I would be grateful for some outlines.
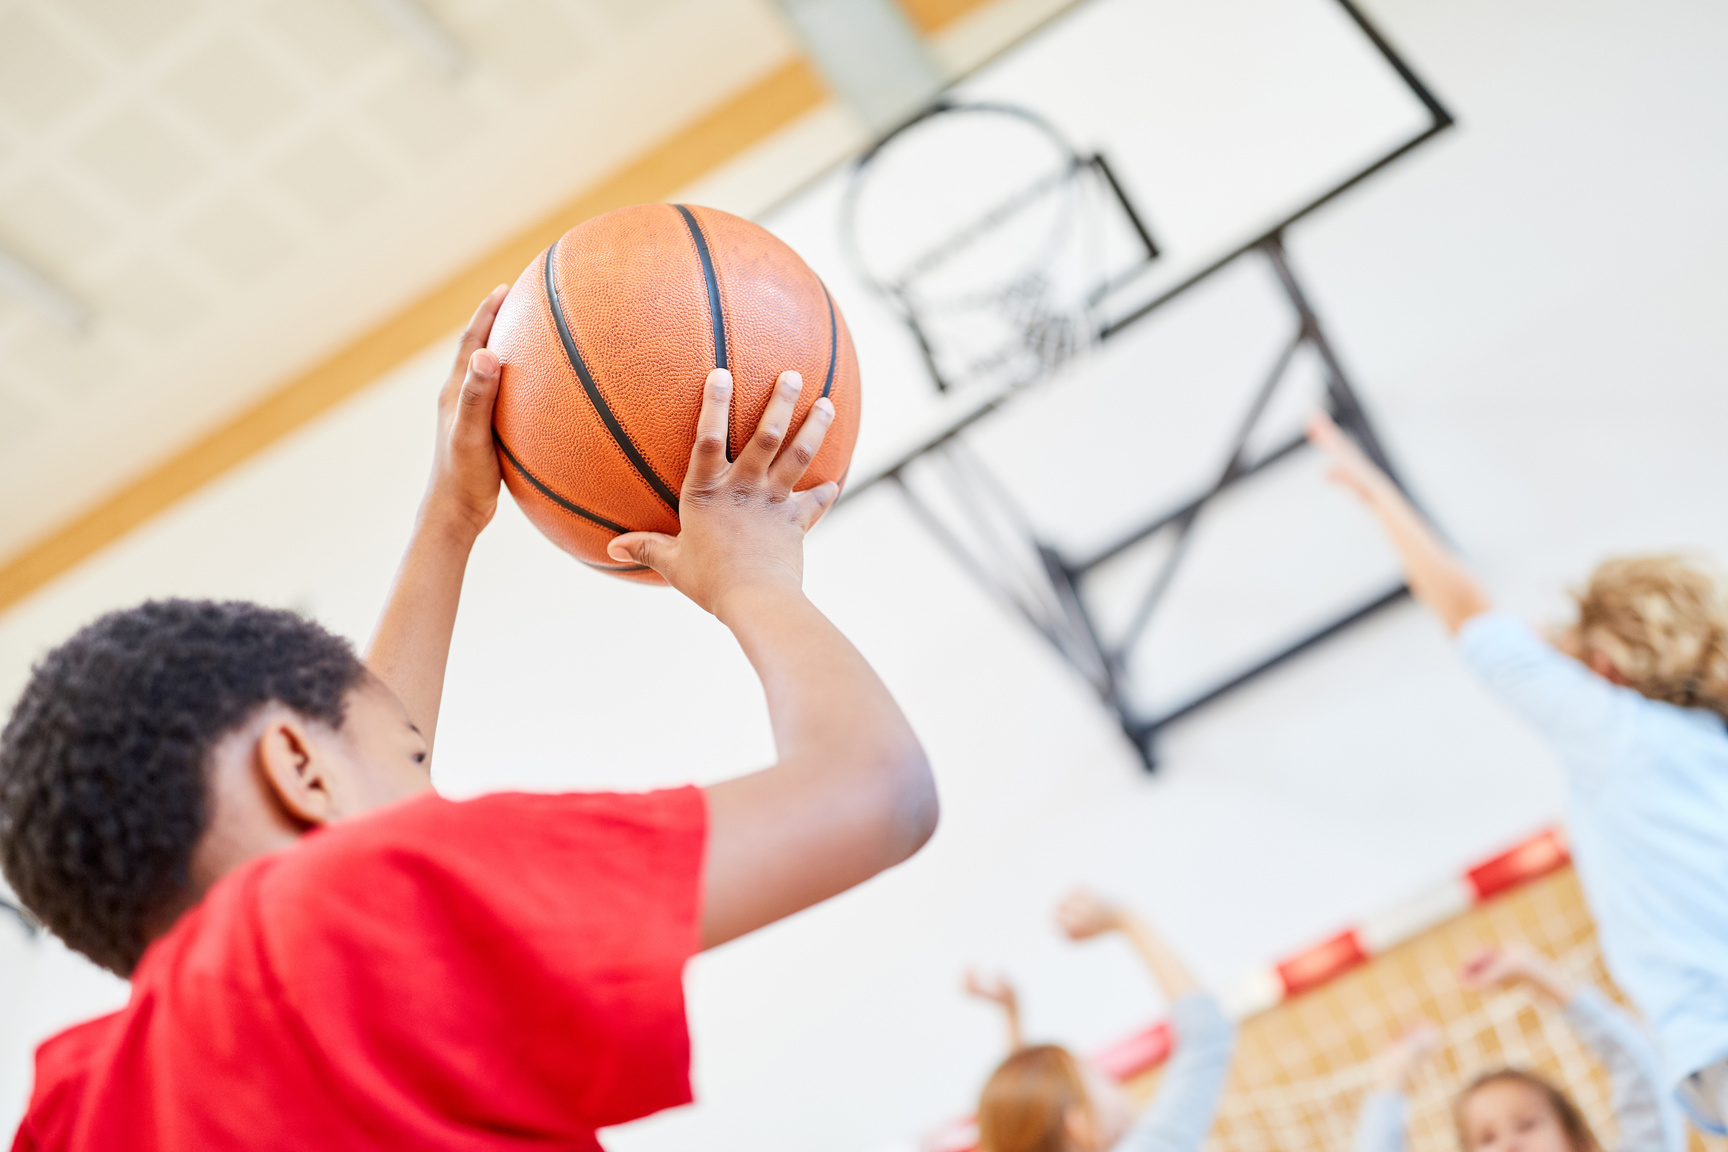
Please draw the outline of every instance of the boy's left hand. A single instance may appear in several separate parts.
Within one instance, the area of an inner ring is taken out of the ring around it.
[[[485,346],[509,285],[500,285],[482,302],[463,332],[451,372],[439,395],[437,440],[432,470],[422,508],[422,519],[435,518],[474,537],[488,524],[496,510],[502,478],[492,430],[493,411],[500,379],[499,358]]]

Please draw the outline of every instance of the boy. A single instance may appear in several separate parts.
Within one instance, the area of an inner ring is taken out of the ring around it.
[[[1473,576],[1441,543],[1394,484],[1327,417],[1314,417],[1308,435],[1330,458],[1332,478],[1361,499],[1376,516],[1400,556],[1411,591],[1459,641],[1461,655],[1485,685],[1549,739],[1567,776],[1569,839],[1609,969],[1655,1030],[1669,1083],[1700,1127],[1720,1134],[1728,1109],[1728,728],[1728,590],[1714,573],[1681,557],[1661,556],[1611,560],[1597,568],[1579,601],[1579,618],[1552,647],[1512,615],[1495,611]]]
[[[17,893],[69,945],[133,982],[127,1007],[46,1041],[16,1149],[598,1148],[594,1130],[690,1101],[681,973],[686,958],[836,894],[911,855],[934,831],[936,798],[922,750],[882,683],[801,592],[802,535],[837,495],[834,484],[793,492],[833,416],[826,400],[787,438],[799,381],[788,373],[739,459],[725,461],[730,377],[710,375],[675,538],[637,532],[612,542],[613,553],[649,566],[731,628],[764,684],[780,759],[772,768],[721,784],[636,795],[496,795],[456,804],[430,793],[428,765],[466,557],[496,507],[500,478],[490,427],[500,365],[485,346],[504,286],[475,313],[439,400],[438,451],[413,535],[363,665],[341,641],[296,616],[239,603],[157,602],[101,618],[43,659],[0,738],[0,858]]]

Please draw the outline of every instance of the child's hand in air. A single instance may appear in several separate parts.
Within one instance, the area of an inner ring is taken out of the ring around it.
[[[1013,1010],[1017,1006],[1017,993],[1013,985],[1002,975],[986,976],[975,969],[969,969],[965,976],[964,987],[967,994],[996,1004],[1005,1009]]]
[[[1408,1089],[1417,1068],[1440,1047],[1441,1033],[1431,1024],[1424,1022],[1410,1028],[1380,1054],[1378,1084],[1381,1091],[1402,1092]]]
[[[438,430],[433,466],[422,508],[422,518],[439,517],[458,530],[476,536],[495,514],[502,477],[492,433],[492,417],[500,379],[499,358],[485,346],[509,285],[500,285],[481,303],[461,337],[453,367],[438,397]]]
[[[1393,487],[1389,479],[1369,458],[1353,440],[1342,432],[1327,414],[1317,411],[1306,423],[1306,434],[1310,442],[1324,454],[1328,461],[1327,478],[1370,503]]]
[[[1072,940],[1079,941],[1122,928],[1125,916],[1122,910],[1087,889],[1077,888],[1064,898],[1057,908],[1056,917],[1060,930]]]
[[[1569,1000],[1574,991],[1570,982],[1543,956],[1526,946],[1515,944],[1502,948],[1488,948],[1476,954],[1460,969],[1461,982],[1468,988],[1481,992],[1498,984],[1524,983],[1562,1002]]]
[[[639,531],[614,538],[607,551],[614,560],[646,564],[701,607],[724,619],[726,603],[737,594],[761,591],[780,596],[801,594],[803,536],[838,496],[838,486],[830,481],[804,492],[792,491],[817,454],[834,414],[827,398],[817,400],[794,438],[788,439],[789,426],[802,385],[796,372],[783,373],[756,431],[734,462],[726,462],[728,418],[732,389],[731,373],[717,368],[707,379],[696,441],[680,498],[678,536]]]

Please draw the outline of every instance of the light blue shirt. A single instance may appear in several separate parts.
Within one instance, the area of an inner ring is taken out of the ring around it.
[[[1171,1006],[1170,1020],[1175,1048],[1152,1103],[1114,1147],[1111,1152],[1199,1152],[1213,1124],[1214,1115],[1228,1075],[1235,1039],[1235,1028],[1215,998],[1202,992],[1179,997]]]
[[[1463,658],[1488,689],[1543,734],[1558,754],[1567,779],[1568,831],[1574,857],[1609,971],[1651,1024],[1671,1087],[1699,1069],[1728,1058],[1728,728],[1716,713],[1658,702],[1611,683],[1542,641],[1528,626],[1509,614],[1492,611],[1467,621],[1459,638]]]
[[[1636,1022],[1595,990],[1586,988],[1578,992],[1565,1007],[1565,1018],[1593,1050],[1609,1074],[1612,1108],[1620,1140],[1614,1152],[1683,1152],[1688,1141],[1671,1093],[1663,1089],[1664,1076],[1655,1050]],[[1401,1092],[1380,1091],[1371,1093],[1364,1102],[1353,1143],[1354,1152],[1405,1152],[1407,1099]]]

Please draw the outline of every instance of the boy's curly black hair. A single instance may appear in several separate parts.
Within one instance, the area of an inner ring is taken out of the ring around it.
[[[147,924],[183,897],[189,884],[191,855],[208,822],[206,762],[213,745],[267,702],[278,702],[312,719],[341,727],[347,695],[368,675],[347,642],[294,613],[241,602],[159,600],[103,616],[54,649],[39,663],[0,736],[0,867],[27,907],[71,947],[118,974],[129,975],[148,944]]]

